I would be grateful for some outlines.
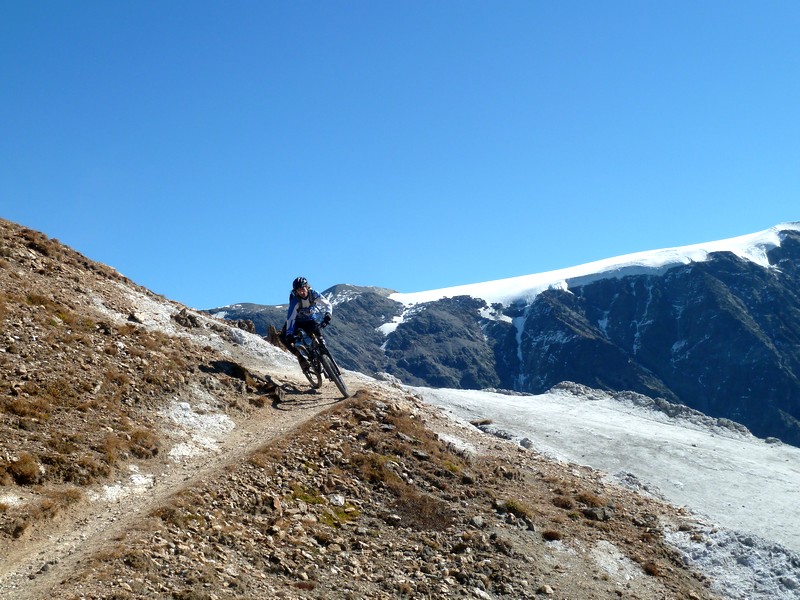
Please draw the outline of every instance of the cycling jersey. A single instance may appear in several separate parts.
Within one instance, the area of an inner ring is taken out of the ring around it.
[[[293,290],[290,294],[286,325],[286,334],[291,336],[294,332],[296,322],[307,322],[312,321],[319,322],[323,314],[332,314],[332,305],[329,300],[314,290],[309,288],[306,299],[302,298]]]

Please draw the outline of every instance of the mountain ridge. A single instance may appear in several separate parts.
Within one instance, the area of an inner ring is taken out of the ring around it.
[[[786,223],[754,234],[708,243],[632,254],[547,273],[417,293],[380,295],[367,288],[335,287],[325,291],[339,306],[335,311],[331,343],[345,367],[372,375],[385,371],[409,384],[472,389],[501,388],[537,394],[565,380],[614,391],[632,391],[685,404],[717,417],[740,421],[760,437],[773,437],[800,446],[800,353],[795,342],[800,336],[800,223]],[[286,315],[275,307],[261,307],[260,314],[235,310],[236,318],[254,318],[258,333],[266,334],[269,327],[280,328]],[[339,290],[361,290],[351,303]]]

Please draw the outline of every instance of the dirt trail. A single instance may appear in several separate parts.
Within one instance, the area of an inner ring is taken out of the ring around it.
[[[150,468],[155,475],[151,487],[112,501],[102,500],[86,503],[63,517],[59,527],[49,527],[46,533],[33,533],[30,539],[14,542],[0,565],[0,600],[38,600],[49,597],[53,588],[75,570],[78,565],[164,502],[167,498],[227,465],[234,464],[263,445],[280,438],[342,398],[332,383],[326,382],[320,390],[308,390],[307,384],[298,379],[282,377],[278,380],[285,391],[284,400],[266,406],[239,422],[218,446],[218,451],[205,453],[177,463],[166,458]],[[345,377],[352,394],[359,386],[357,382]]]

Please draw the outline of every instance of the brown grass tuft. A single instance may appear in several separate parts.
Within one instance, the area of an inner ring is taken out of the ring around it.
[[[405,527],[411,527],[422,530],[445,530],[452,522],[454,514],[449,504],[433,496],[418,491],[411,486],[406,486],[401,490],[395,490],[396,495],[395,509],[403,519],[401,525]]]
[[[505,501],[505,508],[507,512],[519,518],[528,519],[532,518],[532,509],[519,500],[510,499]]]
[[[312,591],[316,588],[316,584],[311,581],[303,581],[295,583],[295,588],[306,591]]]
[[[595,494],[588,492],[582,492],[577,495],[576,499],[580,502],[591,507],[601,507],[606,506],[607,503],[605,499]]]
[[[556,541],[562,539],[562,534],[558,531],[550,529],[543,531],[542,536],[545,540],[550,541]]]
[[[575,505],[572,499],[566,496],[560,495],[553,498],[552,503],[557,507],[567,510],[571,510]]]
[[[20,485],[29,485],[37,483],[41,480],[41,471],[39,463],[34,456],[27,452],[22,452],[17,460],[10,463],[9,471],[16,482]]]
[[[160,441],[157,435],[152,430],[138,429],[130,433],[130,449],[133,455],[142,459],[155,457],[158,453],[160,448]]]
[[[8,399],[2,404],[3,411],[22,418],[27,418],[45,421],[49,416],[51,407],[47,401],[41,397],[24,397],[21,396]],[[38,388],[31,382],[26,382],[22,389],[23,393],[29,393],[25,390],[31,390],[38,393]]]
[[[648,575],[656,577],[662,575],[661,569],[659,567],[655,562],[650,561],[643,564],[643,568],[644,572]]]

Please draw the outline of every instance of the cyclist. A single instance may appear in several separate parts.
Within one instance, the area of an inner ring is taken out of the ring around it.
[[[324,311],[324,316],[321,326],[325,327],[330,323],[333,307],[329,300],[311,288],[305,277],[298,277],[293,280],[292,289],[289,298],[289,306],[283,332],[282,340],[290,351],[297,357],[303,370],[307,367],[305,360],[294,345],[296,340],[294,333],[297,328],[304,330],[309,335],[319,330],[320,325],[314,318],[315,314]]]

